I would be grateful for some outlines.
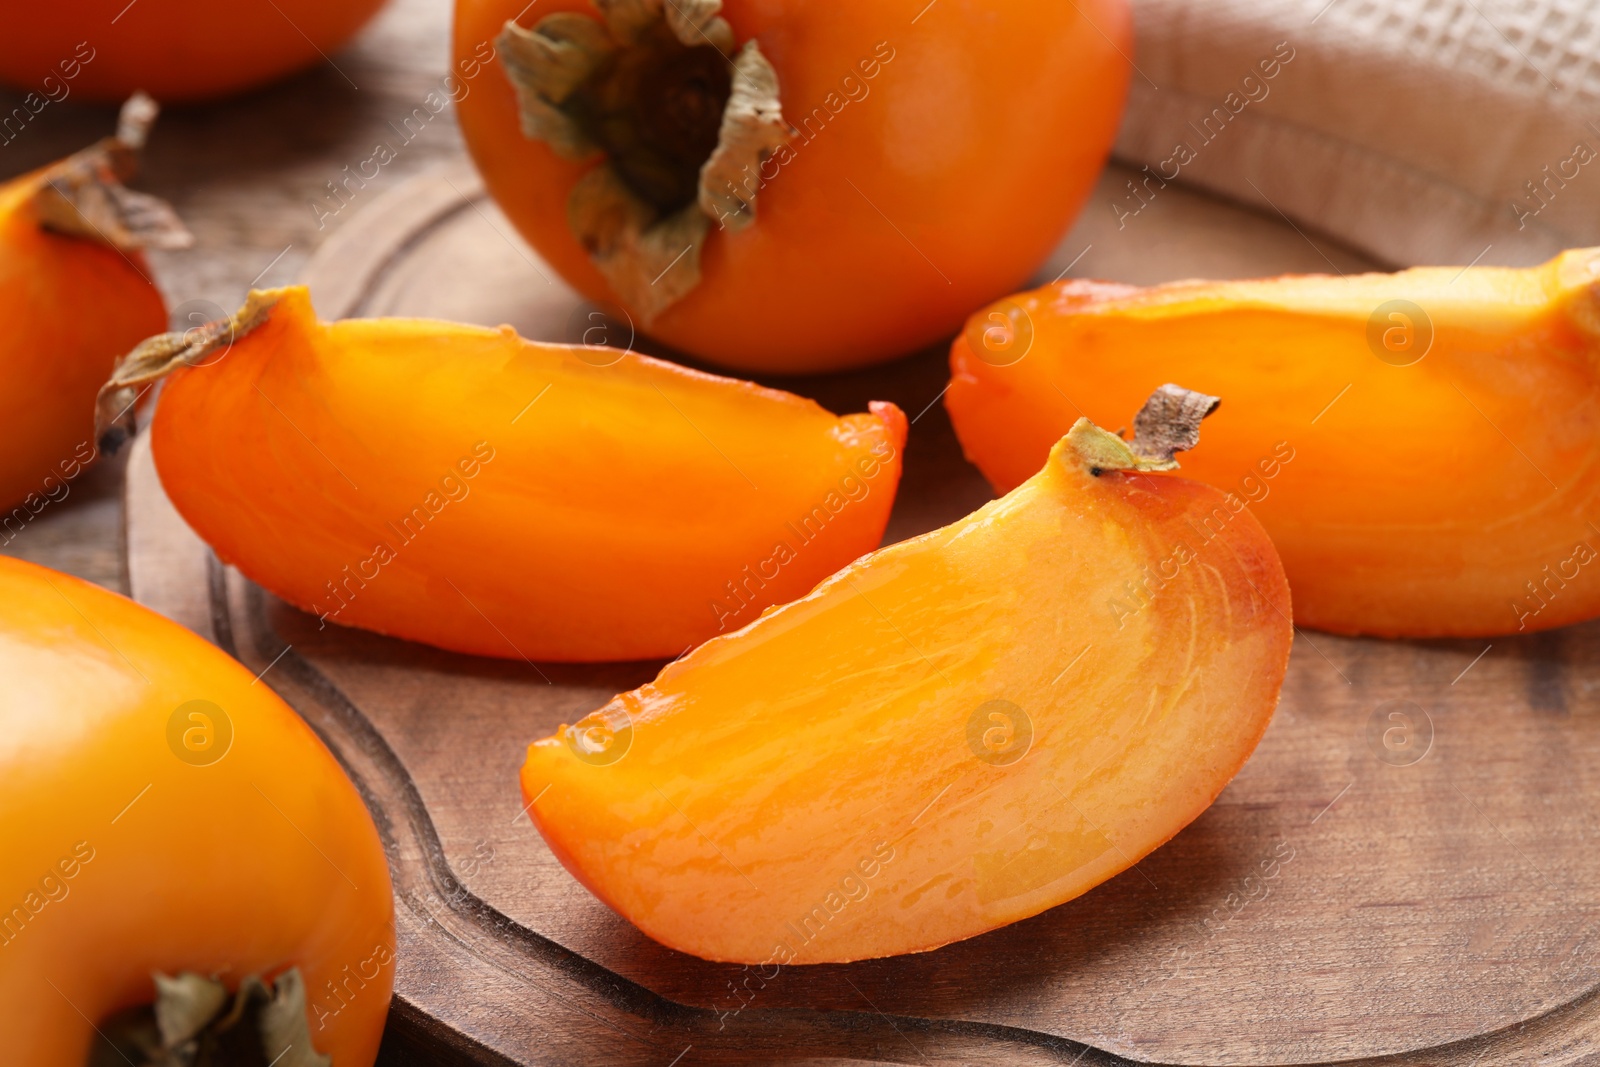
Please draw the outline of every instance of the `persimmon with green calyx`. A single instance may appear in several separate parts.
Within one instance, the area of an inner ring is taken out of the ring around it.
[[[1288,589],[1272,544],[1248,510],[1216,523],[1223,493],[1197,482],[1145,472],[1173,468],[1172,451],[1190,446],[1215,399],[1166,386],[1143,409],[1132,445],[1082,420],[1059,442],[1034,478],[958,523],[863,557],[797,600],[667,666],[656,679],[530,747],[520,780],[527,809],[557,857],[593,893],[659,943],[708,959],[763,964],[835,962],[926,950],[1016,921],[1078,896],[1140,860],[1201,814],[1239,769],[1264,733],[1278,699],[1292,640]]]
[[[383,0],[227,0],[67,0],[57,3],[8,4],[4,34],[0,34],[0,81],[23,93],[28,110],[36,113],[52,102],[77,97],[110,102],[142,89],[164,102],[204,100],[252,88],[314,64],[330,64],[325,84],[337,91],[356,88],[330,57],[382,8]]]
[[[1148,375],[1179,380],[1230,398],[1186,472],[1230,493],[1230,506],[1249,506],[1273,536],[1293,588],[1298,623],[1335,632],[1398,637],[1482,637],[1552,628],[1600,615],[1600,289],[1600,248],[1570,251],[1537,268],[1418,268],[1392,274],[1179,282],[1146,288],[1073,280],[1014,297],[976,313],[952,349],[947,408],[967,456],[1002,493],[1022,481],[1076,417],[1109,418],[1135,398]]]
[[[93,430],[94,396],[119,356],[144,336],[167,327],[167,309],[140,249],[184,247],[190,237],[164,202],[121,185],[136,171],[136,157],[157,114],[153,101],[139,95],[125,105],[116,134],[68,158],[0,185],[0,358],[0,543],[19,535],[33,517],[70,492],[67,483],[96,458]]]
[[[619,303],[644,331],[676,348],[737,369],[795,373],[859,366],[903,353],[952,334],[973,307],[1018,287],[1044,262],[1085,202],[1115,138],[1128,82],[1131,23],[1125,0],[1012,0],[997,4],[929,4],[924,0],[863,0],[844,6],[795,0],[548,0],[530,11],[523,0],[457,0],[453,49],[468,64],[492,41],[496,57],[458,109],[465,139],[492,195],[524,237],[565,279],[591,300]]]
[[[807,399],[615,349],[527,342],[512,331],[409,318],[320,322],[303,287],[252,293],[239,314],[201,329],[151,338],[127,357],[101,394],[100,410],[111,439],[131,425],[131,399],[151,382],[168,375],[152,423],[152,451],[161,482],[179,512],[219,556],[269,591],[322,619],[469,653],[536,660],[593,661],[669,657],[803,593],[830,572],[879,544],[895,497],[907,424],[898,407],[874,402],[870,412],[836,417]]]
[[[0,1028],[7,1067],[175,1064],[370,1067],[376,1059],[394,979],[394,901],[383,844],[357,789],[307,724],[249,670],[187,629],[116,594],[48,569],[0,555],[0,941]]]

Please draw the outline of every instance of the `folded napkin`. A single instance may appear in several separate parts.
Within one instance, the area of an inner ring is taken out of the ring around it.
[[[1115,212],[1136,211],[1168,182],[1190,183],[1327,233],[1389,264],[1538,263],[1565,247],[1600,244],[1600,10],[1578,0],[1181,0],[1133,0],[1137,48],[1128,111],[1114,154],[1140,174]]]

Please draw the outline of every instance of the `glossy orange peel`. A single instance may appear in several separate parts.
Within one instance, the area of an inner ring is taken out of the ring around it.
[[[93,428],[93,397],[120,355],[145,335],[166,328],[167,310],[141,249],[145,247],[182,247],[189,237],[165,203],[121,185],[136,170],[136,156],[156,115],[151,100],[138,96],[125,105],[117,134],[72,156],[0,185],[0,400],[0,546],[22,535],[35,518],[70,495],[70,481],[97,458]]]
[[[361,797],[330,752],[295,712],[239,663],[188,630],[122,597],[58,572],[0,555],[0,819],[0,1022],[8,1065],[82,1065],[111,1015],[156,999],[152,974],[218,976],[232,989],[249,975],[280,980],[293,968],[304,982],[304,1034],[338,1067],[370,1067],[376,1058],[394,981],[394,902],[384,849]],[[283,1063],[315,1064],[302,1047]],[[94,1062],[121,1061],[104,1047]]]
[[[884,360],[947,337],[976,305],[1021,285],[1051,253],[1091,191],[1115,137],[1131,71],[1132,23],[1127,0],[1016,0],[974,12],[932,9],[923,18],[897,1],[860,0],[845,7],[799,0],[541,0],[457,0],[453,53],[465,65],[493,41],[493,59],[458,108],[464,139],[491,195],[541,258],[589,300],[619,303],[640,327],[675,349],[739,370],[790,374],[842,369]]]

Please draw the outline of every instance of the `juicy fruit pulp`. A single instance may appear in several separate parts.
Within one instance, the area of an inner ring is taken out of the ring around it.
[[[536,660],[594,661],[671,657],[703,639],[741,627],[768,605],[797,597],[825,575],[879,543],[896,492],[906,423],[893,404],[840,418],[799,397],[611,349],[528,342],[511,332],[425,320],[317,321],[303,288],[253,295],[259,325],[173,375],[161,397],[151,433],[155,461],[167,493],[186,520],[225,560],[285,600],[324,619],[469,653]]]
[[[1185,473],[1247,501],[1274,539],[1293,587],[1297,623],[1340,632],[1400,636],[1483,636],[1556,627],[1600,615],[1600,357],[1600,250],[1571,251],[1538,268],[1421,268],[1390,275],[1288,277],[1245,282],[1184,282],[1144,289],[1075,280],[1017,296],[976,314],[952,349],[953,382],[946,403],[967,455],[1001,492],[1024,479],[1074,418],[1110,418],[1139,396],[1151,377],[1177,379],[1229,400],[1208,424],[1206,448],[1185,462]]]
[[[1034,914],[1081,894],[1153,851],[1206,808],[1252,752],[1275,707],[1292,639],[1287,588],[1273,548],[1249,510],[1231,511],[1217,490],[1173,477],[1110,471],[1100,474],[1068,438],[1033,479],[958,523],[870,555],[737,633],[707,642],[646,685],[530,747],[521,786],[535,823],[566,867],[605,902],[662,944],[713,960],[772,963],[845,961],[934,948]]]
[[[370,1067],[376,1058],[394,973],[393,899],[383,847],[361,798],[330,753],[295,712],[239,663],[186,629],[112,593],[60,573],[0,556],[0,841],[0,1021],[7,1063],[35,1067],[86,1063],[97,1023],[121,1008],[154,1000],[151,972],[222,975],[231,987],[245,976],[297,967],[306,980],[308,1027],[317,1049],[341,1067]],[[347,1000],[333,996],[359,970],[363,988]]]

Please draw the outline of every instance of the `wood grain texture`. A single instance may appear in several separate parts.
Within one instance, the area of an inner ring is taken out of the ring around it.
[[[391,856],[399,903],[401,956],[395,1034],[424,1047],[430,1062],[460,1064],[868,1063],[1125,1065],[1133,1062],[1204,1063],[1220,1058],[1124,1057],[1022,1024],[1027,1016],[1076,1010],[1051,998],[1041,978],[1063,974],[1062,962],[989,936],[965,943],[978,959],[942,959],[950,950],[893,961],[906,985],[894,1000],[863,970],[874,965],[791,969],[784,978],[825,971],[851,989],[859,1008],[829,1004],[825,996],[803,1009],[789,996],[753,999],[739,1012],[697,1004],[710,982],[681,1000],[598,964],[501,910],[481,875],[501,862],[501,854],[455,849],[440,821],[442,792],[453,806],[468,806],[476,760],[494,758],[492,737],[464,744],[463,736],[492,732],[495,718],[525,713],[535,686],[574,688],[594,680],[564,677],[576,668],[557,668],[547,684],[528,667],[486,671],[483,660],[426,652],[417,675],[440,674],[447,684],[400,700],[417,738],[405,737],[405,723],[358,708],[330,664],[395,675],[396,652],[415,662],[420,650],[341,630],[321,645],[314,623],[214,563],[210,563],[218,641],[293,702],[334,749],[373,807]],[[1420,1067],[1433,1064],[1574,1065],[1600,1062],[1600,999],[1587,990],[1542,1015],[1440,1046],[1393,1055],[1339,1060],[1365,1067]],[[1255,950],[1292,956],[1333,984],[1366,989],[1374,1002],[1393,996],[1393,985],[1369,984],[1364,961],[1340,961],[1338,946],[1268,944]],[[994,1020],[928,1012],[924,998],[971,991],[996,970],[1014,975],[1002,989],[1012,1004]],[[1211,974],[1190,996],[1214,1016],[1207,1034],[1238,1033],[1254,1022],[1228,981]],[[1415,1034],[1469,993],[1466,972],[1444,976],[1407,1032]],[[468,716],[463,709],[486,707],[482,692],[439,700],[488,674],[493,685],[524,691],[522,700]],[[489,820],[517,807],[490,800],[464,816],[486,840],[518,840],[491,827]],[[1082,899],[1103,927],[1119,920],[1093,903],[1134,881],[1132,872]],[[1325,1037],[1330,1027],[1310,1003],[1296,1021],[1301,1034]],[[547,877],[512,893],[514,907],[559,887]],[[1135,915],[1118,932],[1123,943],[1153,939]],[[613,930],[622,951],[649,959],[648,943]],[[1225,1063],[1328,1063],[1327,1059],[1231,1057]],[[708,969],[708,981],[739,971],[675,957],[676,965]],[[1213,840],[1199,851],[1214,865],[1234,846]],[[1207,883],[1216,880],[1187,861],[1176,872]],[[1316,827],[1337,805],[1318,812],[1289,806]],[[1022,934],[1077,904],[1009,929]],[[515,815],[504,827],[537,841]],[[1155,859],[1140,866],[1155,879],[1167,876]],[[1358,833],[1321,830],[1321,840]],[[1256,903],[1287,910],[1282,897]],[[1203,888],[1197,892],[1208,904],[1217,894]]]
[[[1594,627],[1499,643],[1473,665],[1481,647],[1454,643],[1381,644],[1302,635],[1281,712],[1259,754],[1210,814],[1142,865],[1078,901],[1026,923],[922,958],[786,972],[747,1001],[727,989],[747,976],[673,955],[644,941],[570,882],[515,812],[514,766],[535,733],[650,675],[653,664],[573,674],[467,660],[343,632],[323,634],[227,574],[162,524],[154,472],[137,452],[131,459],[128,575],[121,565],[121,460],[103,464],[0,548],[159,602],[266,674],[330,740],[379,812],[401,890],[402,984],[385,1047],[386,1064],[759,1063],[1122,1064],[1130,1059],[1177,1063],[1351,1063],[1400,1067],[1600,1064],[1594,914]],[[532,274],[522,248],[491,208],[415,229],[472,184],[377,200],[461,152],[452,111],[435,114],[414,137],[395,132],[446,72],[449,0],[398,0],[350,49],[300,77],[224,102],[168,112],[153,138],[141,187],[175,201],[199,239],[195,250],[153,257],[175,312],[232,310],[248,288],[296,279],[327,241],[313,272],[323,313],[402,311],[498,321],[547,334],[567,295]],[[1113,169],[1041,278],[1061,272],[1142,282],[1362,267],[1361,261],[1325,239],[1170,188],[1120,229],[1108,204],[1124,196],[1126,173]],[[917,421],[890,540],[936,525],[988,497],[958,454],[937,404]],[[842,411],[868,395],[896,400],[915,416],[943,389],[942,357],[937,353],[847,378],[786,384]],[[103,136],[114,114],[53,103],[0,151],[0,176],[16,175]],[[1432,716],[1435,748],[1416,766],[1394,767],[1373,758],[1364,731],[1376,704],[1409,698]],[[1295,851],[1264,895],[1240,904],[1244,873],[1285,840]],[[382,142],[400,149],[376,177],[328,194]],[[435,268],[465,256],[472,270],[441,283]],[[21,99],[0,93],[5,114]]]
[[[1584,846],[1600,824],[1590,785],[1600,748],[1592,698],[1600,625],[1493,643],[1368,641],[1300,634],[1281,708],[1258,753],[1210,812],[1135,869],[1068,904],[1020,924],[922,956],[767,973],[702,962],[655,946],[597,902],[561,869],[520,811],[514,776],[526,743],[652,676],[658,663],[582,667],[471,659],[316,623],[211,562],[208,592],[215,637],[294,702],[340,754],[378,812],[395,864],[403,938],[393,1039],[445,1063],[896,1062],[910,1063],[1435,1064],[1596,1064],[1598,856]],[[512,235],[467,168],[457,165],[385,194],[322,251],[306,271],[322,314],[418,314],[512,324],[528,336],[569,339],[589,313]],[[890,398],[915,415],[903,488],[888,538],[906,537],[957,518],[990,495],[958,448],[937,399],[945,379],[944,354],[938,350],[860,373],[776,382],[842,411]],[[1091,215],[1062,247],[1063,266],[1087,244],[1104,250],[1105,275],[1146,280],[1154,260],[1169,274],[1313,269],[1323,253],[1289,229],[1177,192],[1160,227],[1121,233]],[[163,516],[149,476],[130,476],[129,533]],[[1410,718],[1418,760],[1381,743],[1396,701]]]

